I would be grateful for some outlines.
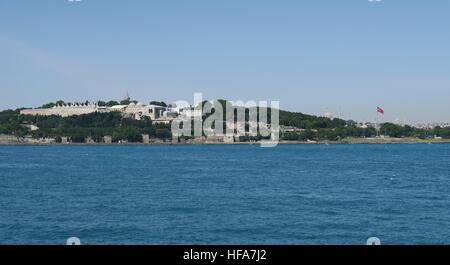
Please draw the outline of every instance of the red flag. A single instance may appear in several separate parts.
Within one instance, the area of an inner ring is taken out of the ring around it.
[[[379,107],[377,107],[377,113],[384,114],[385,113],[383,109]]]

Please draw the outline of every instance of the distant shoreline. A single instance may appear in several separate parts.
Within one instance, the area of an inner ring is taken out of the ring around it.
[[[279,141],[278,145],[351,145],[370,144],[374,145],[378,144],[450,144],[450,139],[430,139],[408,138],[350,138],[339,141],[312,141],[308,142],[300,141]],[[208,143],[174,143],[170,142],[146,143],[110,143],[112,144],[99,143],[37,143],[13,141],[15,142],[0,142],[0,146],[169,146],[175,146],[179,145],[183,146],[196,145],[260,145],[262,142],[244,142],[224,143],[220,142]]]

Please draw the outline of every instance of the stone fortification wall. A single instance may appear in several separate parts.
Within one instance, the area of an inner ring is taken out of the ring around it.
[[[76,115],[80,115],[92,113],[97,111],[98,110],[97,106],[93,105],[88,105],[90,106],[71,106],[57,107],[45,109],[25,109],[20,111],[20,114],[25,115],[39,115],[48,116],[55,115],[65,117]]]

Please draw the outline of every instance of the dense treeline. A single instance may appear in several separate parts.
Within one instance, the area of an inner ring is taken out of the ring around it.
[[[426,138],[434,136],[434,135],[438,136],[442,135],[436,130],[425,130],[412,127],[407,125],[403,126],[401,126],[391,123],[384,123],[383,125],[382,123],[380,130],[380,134],[386,135],[392,137],[409,137]]]
[[[349,137],[373,137],[377,135],[377,131],[373,127],[365,128],[361,128],[357,127],[355,122],[342,120],[337,118],[333,119],[308,115],[301,113],[290,112],[284,111],[280,111],[280,125],[296,127],[303,131],[297,132],[287,132],[282,135],[282,139],[287,140],[296,140],[300,141],[313,140],[324,140],[335,141]]]
[[[291,126],[302,129],[335,128],[347,126],[347,122],[341,119],[330,119],[330,118],[308,115],[301,113],[291,112],[280,110],[279,113],[279,121],[280,125]],[[212,104],[208,101],[203,101],[202,104],[203,107],[207,106],[212,109],[211,113],[214,113],[214,107],[217,102],[222,106],[223,112],[223,119],[226,120],[227,105],[227,101],[222,99]],[[271,108],[267,108],[267,120],[270,124],[271,112]],[[238,109],[242,110],[244,107],[234,107],[235,121],[237,115]],[[245,118],[247,122],[249,118],[249,110],[247,107],[245,110]],[[256,107],[256,112],[259,111],[260,107]],[[211,114],[206,114],[206,117],[210,115]],[[251,109],[255,110],[255,108]]]
[[[28,133],[28,129],[22,125],[20,120],[19,118],[19,114],[20,110],[6,110],[1,112],[0,113],[0,134],[4,134],[15,135],[18,137],[22,137],[26,135]]]
[[[375,127],[362,128],[356,127],[352,122],[347,122],[345,126],[331,127],[328,125],[324,128],[309,128],[299,132],[287,132],[282,135],[283,140],[297,140],[301,141],[310,140],[327,140],[334,141],[350,137],[356,138],[367,137],[374,137],[378,135],[382,135],[395,138],[399,138],[408,137],[424,139],[436,137],[441,137],[445,139],[450,139],[450,128],[445,128],[437,127],[433,129],[421,129],[412,127],[407,125],[403,126],[391,123],[382,123],[378,131]]]
[[[104,136],[112,136],[112,141],[127,140],[131,142],[142,142],[142,134],[147,134],[152,138],[167,139],[171,138],[170,125],[164,124],[153,124],[151,120],[146,118],[139,120],[123,117],[120,112],[98,113],[67,117],[51,116],[38,116],[20,115],[18,110],[5,110],[0,113],[0,134],[7,134],[22,137],[29,135],[35,138],[54,138],[59,139],[63,136],[71,138],[73,142],[84,142],[88,137],[97,142],[101,142]],[[358,127],[354,121],[345,121],[341,119],[334,119],[284,111],[279,112],[280,125],[298,128],[296,132],[285,132],[281,134],[281,139],[302,141],[313,140],[324,140],[335,141],[350,137],[358,138],[365,137],[374,137],[378,134],[393,137],[404,137],[431,138],[435,136],[446,138],[450,138],[450,128],[437,127],[431,130],[421,129],[389,123],[382,124],[378,132],[374,127],[362,128]],[[112,105],[117,102],[100,102],[101,105]],[[43,105],[50,108],[53,104],[60,104],[64,102],[57,102]],[[31,126],[37,126],[38,130],[31,130]],[[226,101],[220,101],[223,106]],[[248,109],[246,115],[248,119]]]
[[[66,117],[52,116],[41,116],[19,115],[19,111],[4,111],[0,113],[0,133],[14,135],[22,137],[28,134],[35,138],[45,138],[49,137],[59,139],[62,137],[70,137],[73,142],[83,142],[89,137],[97,142],[102,142],[104,136],[112,136],[112,141],[126,140],[130,142],[142,142],[142,134],[148,134],[151,138],[167,139],[171,137],[170,129],[170,125],[162,124],[154,124],[148,119],[137,120],[123,117],[120,112],[98,113],[94,113],[83,115]],[[38,126],[38,130],[30,130],[29,125]]]
[[[345,127],[347,124],[347,122],[341,119],[332,119],[324,117],[320,117],[299,113],[283,111],[280,111],[280,125],[293,126],[302,129],[317,129],[336,128]]]
[[[439,127],[434,128],[433,133],[437,136],[447,139],[450,139],[450,127],[448,127],[442,128],[438,126]]]
[[[306,129],[302,131],[298,132],[286,132],[282,134],[282,139],[285,140],[298,141],[317,140],[321,140],[338,141],[338,140],[350,137],[356,138],[367,137],[375,137],[377,134],[376,129],[372,127],[366,128],[360,128],[348,126],[348,127],[329,128],[323,129]]]

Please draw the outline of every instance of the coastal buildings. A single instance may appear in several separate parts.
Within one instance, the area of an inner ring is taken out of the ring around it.
[[[145,144],[149,144],[150,142],[150,136],[147,134],[143,134],[142,137],[142,142]]]
[[[26,115],[36,115],[49,116],[53,115],[65,117],[76,115],[80,115],[92,113],[99,111],[104,108],[98,106],[95,104],[87,104],[81,103],[83,104],[74,103],[76,104],[65,105],[65,106],[61,105],[57,105],[51,108],[26,109],[21,110],[19,114]]]
[[[36,139],[29,136],[21,137],[17,137],[13,135],[8,135],[0,134],[0,145],[7,144],[53,144],[57,141],[53,138],[40,138]]]
[[[144,117],[148,117],[157,123],[168,123],[179,115],[175,108],[171,105],[167,106],[151,105],[145,105],[141,103],[130,102],[129,104],[122,104],[110,106],[100,106],[96,103],[69,103],[62,105],[56,105],[50,108],[22,109],[19,114],[26,115],[33,115],[50,116],[54,115],[64,117],[88,114],[98,112],[102,113],[111,112],[120,112],[125,116],[139,120]]]
[[[112,137],[110,136],[104,136],[103,139],[104,143],[107,144],[112,144]]]
[[[433,129],[437,127],[445,128],[450,127],[450,123],[419,123],[415,124],[410,125],[415,128],[422,129]]]

